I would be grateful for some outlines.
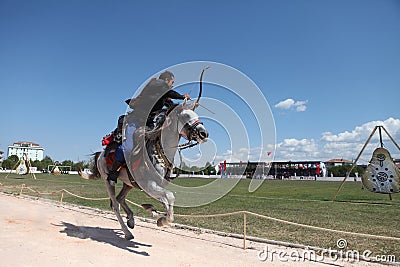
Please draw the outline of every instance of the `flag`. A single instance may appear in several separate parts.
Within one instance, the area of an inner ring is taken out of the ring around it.
[[[268,153],[267,151],[267,156],[269,156],[273,153],[270,151]]]

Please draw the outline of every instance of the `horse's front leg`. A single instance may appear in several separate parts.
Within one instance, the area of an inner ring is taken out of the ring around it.
[[[119,204],[116,198],[115,190],[115,186],[110,185],[106,179],[104,179],[105,184],[110,198],[111,200],[112,208],[120,224],[121,228],[125,235],[125,239],[129,240],[134,238],[132,234],[127,227],[124,222],[120,213],[119,206]]]
[[[166,196],[167,194],[168,205],[166,206],[167,216],[167,221],[170,223],[174,221],[174,204],[175,198],[172,192],[168,191],[167,192]]]
[[[168,224],[174,221],[174,210],[173,210],[175,198],[172,192],[169,191],[164,189],[164,193],[162,197],[159,200],[164,206],[166,210],[166,216],[164,216],[158,219],[157,221],[157,225],[159,226],[163,226]]]
[[[127,215],[127,224],[129,228],[133,229],[135,225],[134,216],[133,212],[132,211],[129,207],[126,202],[126,198],[129,192],[131,191],[132,187],[124,183],[121,191],[116,198],[118,202],[122,207],[126,213]]]

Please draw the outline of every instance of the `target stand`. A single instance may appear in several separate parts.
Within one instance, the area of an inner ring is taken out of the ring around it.
[[[372,192],[377,193],[388,194],[391,201],[392,199],[392,193],[400,193],[400,171],[393,161],[388,150],[383,147],[382,134],[382,129],[384,131],[400,152],[400,147],[384,127],[385,126],[376,126],[373,130],[350,169],[341,183],[333,199],[334,202],[338,194],[342,188],[346,180],[349,176],[367,145],[378,128],[380,141],[380,147],[374,150],[371,160],[362,176],[362,180],[363,186]]]
[[[60,163],[56,161],[54,165],[48,165],[47,170],[48,174],[52,174],[56,176],[58,176],[62,174],[69,173],[67,172],[71,171],[71,166],[63,166],[58,164]]]
[[[29,173],[30,173],[33,178],[36,179],[36,177],[34,173],[31,170],[32,165],[27,153],[24,153],[20,160],[18,161],[10,171],[5,178],[7,178],[12,171],[15,170],[17,175],[25,175]]]

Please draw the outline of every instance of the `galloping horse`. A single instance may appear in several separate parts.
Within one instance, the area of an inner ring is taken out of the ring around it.
[[[119,209],[119,203],[127,214],[127,226],[134,229],[134,218],[133,213],[125,201],[126,196],[133,187],[137,187],[145,191],[148,195],[162,203],[165,207],[166,213],[161,215],[149,204],[142,205],[145,209],[155,217],[158,217],[157,224],[159,227],[165,225],[173,221],[173,209],[175,198],[173,193],[164,188],[168,185],[173,167],[173,160],[177,150],[180,138],[184,137],[188,140],[187,147],[206,142],[208,138],[208,132],[200,121],[197,114],[194,112],[195,104],[189,105],[184,102],[176,106],[168,115],[162,125],[148,132],[143,128],[136,131],[133,136],[128,136],[125,138],[134,138],[136,146],[133,152],[125,155],[127,164],[129,170],[121,170],[118,179],[123,182],[123,186],[119,194],[116,197],[115,186],[111,186],[107,181],[108,169],[104,151],[96,153],[94,167],[92,171],[93,175],[89,176],[80,172],[82,178],[90,179],[101,176],[105,183],[111,202],[111,207],[117,217],[123,231],[127,240],[132,239],[133,236],[125,224],[121,216]]]

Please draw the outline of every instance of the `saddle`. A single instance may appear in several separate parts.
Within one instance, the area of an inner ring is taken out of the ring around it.
[[[170,120],[166,116],[166,110],[161,110],[156,113],[152,114],[150,123],[146,125],[138,127],[135,131],[133,135],[135,145],[131,153],[130,161],[134,172],[144,163],[146,168],[150,168],[143,159],[144,154],[149,153],[147,145],[150,141],[152,145],[152,151],[157,161],[163,165],[168,170],[165,175],[164,178],[169,181],[173,166],[164,155],[164,152],[159,144],[161,135],[162,129],[170,124]],[[121,143],[115,140],[117,129],[121,129],[121,132],[125,130],[126,124],[122,126],[121,120],[122,115],[119,120],[119,127],[110,135],[103,138],[102,144],[106,145],[105,150],[106,165],[110,170],[115,160],[115,156],[114,154],[115,150]],[[130,180],[134,184],[134,180],[125,162],[125,164],[120,168],[128,171],[127,172]],[[105,138],[109,140],[109,142],[104,142]]]
[[[371,160],[364,173],[362,176],[362,182],[365,187],[372,192],[379,193],[389,194],[393,193],[400,192],[400,171],[394,163],[390,155],[389,151],[384,148],[377,148],[373,153]]]
[[[111,169],[115,160],[114,150],[111,151],[110,150],[106,156],[106,165],[109,171]],[[121,170],[126,170],[128,177],[132,185],[137,188],[141,189],[134,179],[126,163],[124,163],[121,167],[120,171]],[[134,170],[136,170],[140,164],[141,162],[141,158],[139,158],[134,161],[133,166]]]
[[[108,169],[112,169],[110,168],[112,167],[115,160],[115,158],[114,151],[109,151],[109,152],[106,156],[106,165]],[[121,169],[127,169],[127,167],[125,163],[122,167],[121,165]]]

